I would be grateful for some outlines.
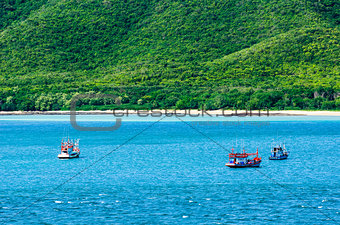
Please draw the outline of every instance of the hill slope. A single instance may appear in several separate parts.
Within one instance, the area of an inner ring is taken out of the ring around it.
[[[196,108],[203,105],[209,108],[232,107],[262,107],[335,108],[340,102],[336,97],[340,91],[339,78],[339,60],[338,1],[297,1],[287,0],[265,1],[157,1],[69,0],[67,1],[37,1],[33,4],[23,1],[13,6],[15,14],[1,19],[0,48],[1,55],[0,68],[0,97],[3,110],[37,110],[58,109],[68,107],[69,100],[74,94],[92,91],[117,94],[121,96],[124,107],[134,107],[138,104],[147,107],[159,107]],[[99,102],[91,105],[96,108],[103,104]],[[267,103],[258,101],[265,98]]]

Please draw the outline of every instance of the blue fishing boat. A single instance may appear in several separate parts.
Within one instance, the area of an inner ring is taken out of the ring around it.
[[[283,160],[288,158],[289,153],[286,149],[284,145],[283,146],[282,148],[280,145],[278,147],[274,147],[271,151],[271,157],[270,155],[269,160]]]

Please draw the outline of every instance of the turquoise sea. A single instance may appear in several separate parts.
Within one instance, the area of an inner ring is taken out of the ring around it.
[[[68,116],[39,116],[0,116],[0,224],[199,224],[340,224],[340,117],[262,117],[192,118],[188,117],[176,118],[140,118],[133,116],[122,119],[121,127],[114,131],[79,131],[72,128]],[[260,168],[231,169],[225,166],[231,147],[240,150],[244,147],[249,152],[255,152],[257,147],[263,160]],[[67,135],[80,139],[81,158],[71,160],[58,160],[57,155],[60,151],[60,142],[62,137]],[[111,116],[78,116],[81,126],[107,126],[115,122]],[[288,160],[278,161],[268,161],[271,146],[284,142],[290,153]]]

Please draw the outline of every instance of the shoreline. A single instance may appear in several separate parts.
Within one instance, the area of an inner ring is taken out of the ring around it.
[[[153,110],[110,110],[102,111],[98,110],[86,111],[76,111],[76,115],[111,115],[115,112],[116,115],[123,115],[121,114],[130,115],[147,115],[156,114],[175,113],[183,116],[183,114],[190,115],[201,115],[203,114],[207,116],[259,116],[259,111],[253,110],[254,111],[238,110],[210,110],[206,111],[198,110],[158,110]],[[270,111],[265,111],[260,111],[260,116],[340,116],[340,111],[318,111],[292,110]],[[0,116],[17,115],[71,115],[70,111],[0,111]]]

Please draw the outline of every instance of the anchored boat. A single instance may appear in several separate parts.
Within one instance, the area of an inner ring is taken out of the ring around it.
[[[256,152],[257,153],[246,153],[244,149],[243,148],[243,153],[234,153],[234,149],[232,149],[232,153],[229,154],[229,163],[226,163],[226,166],[233,168],[255,167],[259,167],[261,162],[261,158],[258,157],[258,148]],[[253,158],[251,157],[256,156]]]
[[[65,142],[62,139],[61,146],[61,153],[57,155],[59,159],[67,159],[78,158],[80,154],[79,144],[79,140],[77,139],[73,140],[68,138]]]
[[[289,154],[289,153],[286,149],[284,145],[283,146],[282,148],[279,144],[279,147],[274,147],[271,151],[271,156],[268,158],[271,160],[280,160],[287,159]]]

